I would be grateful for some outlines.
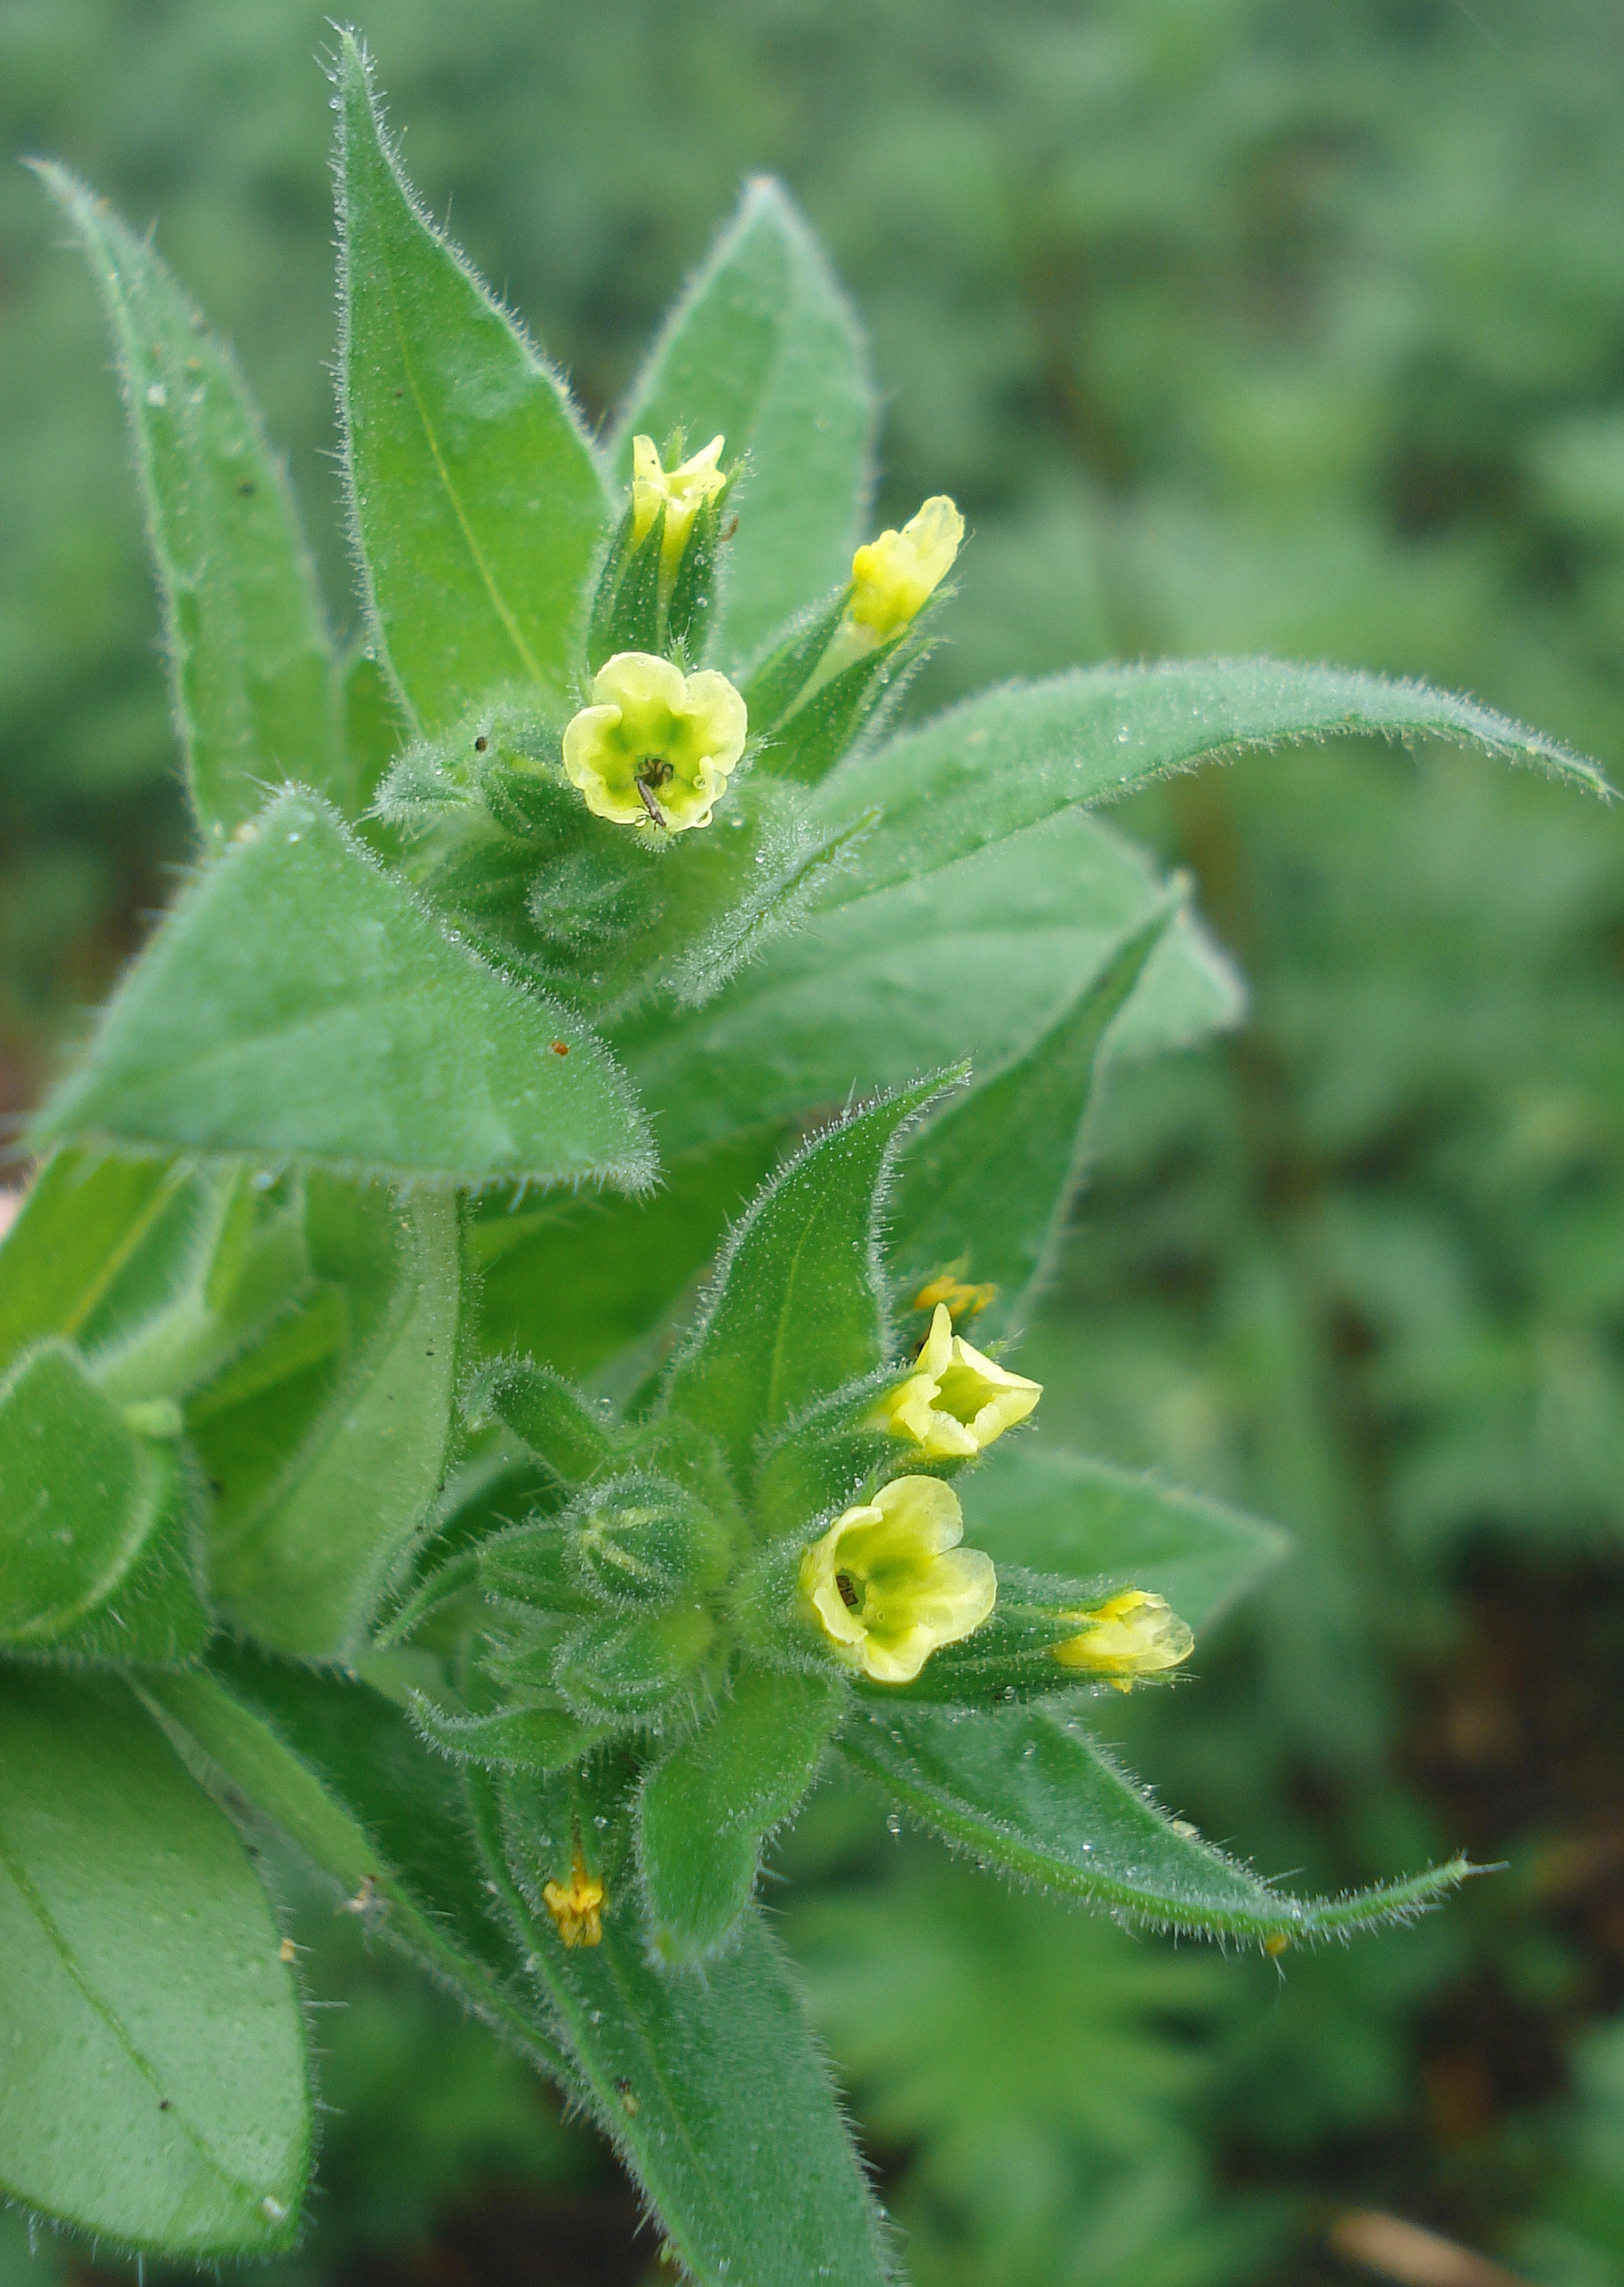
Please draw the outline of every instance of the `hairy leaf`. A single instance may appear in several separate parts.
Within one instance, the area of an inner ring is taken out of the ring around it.
[[[1456,1886],[1470,1870],[1461,1858],[1407,1880],[1333,1899],[1301,1899],[1285,1893],[1205,1842],[1183,1821],[1174,1821],[1115,1764],[1078,1720],[1028,1705],[1011,1705],[963,1720],[950,1708],[890,1706],[850,1727],[840,1745],[855,1766],[879,1783],[904,1809],[990,1868],[1045,1885],[1137,1921],[1193,1934],[1255,1939],[1279,1951],[1282,1942],[1332,1935],[1412,1915]]]
[[[992,690],[847,764],[816,793],[812,816],[824,825],[847,824],[877,809],[884,819],[854,856],[851,896],[914,880],[1072,806],[1111,799],[1155,777],[1232,758],[1249,750],[1365,732],[1405,740],[1431,736],[1606,790],[1596,766],[1550,740],[1481,707],[1415,684],[1326,668],[1243,659],[1093,669]]]
[[[300,2009],[268,1903],[237,1837],[128,1692],[114,1680],[17,1671],[0,1675],[0,2182],[10,2196],[117,2242],[178,2257],[260,2256],[287,2246],[294,2233],[308,2164],[311,2122]]]
[[[608,503],[593,454],[559,380],[414,199],[383,134],[363,53],[346,34],[339,57],[340,213],[343,248],[343,400],[355,528],[378,629],[392,673],[423,731],[441,730],[485,692],[512,682],[565,686],[583,586],[608,520]]]
[[[645,1122],[627,1084],[588,1030],[550,1001],[507,984],[447,937],[322,805],[295,791],[275,801],[239,844],[191,887],[111,1003],[85,1058],[38,1116],[36,1142],[99,1137],[127,1146],[296,1158],[437,1183],[477,1184],[498,1176],[545,1181],[595,1176],[637,1188],[653,1164]]]
[[[232,829],[260,810],[268,787],[295,779],[350,810],[356,793],[341,733],[333,654],[290,488],[228,347],[212,333],[146,240],[137,237],[89,189],[61,168],[43,164],[38,170],[76,231],[94,269],[114,331],[166,622],[175,709],[185,745],[191,800],[209,848],[222,848]]]

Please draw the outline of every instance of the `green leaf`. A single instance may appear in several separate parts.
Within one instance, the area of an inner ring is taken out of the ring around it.
[[[630,479],[632,435],[647,432],[661,447],[674,429],[684,430],[690,451],[723,433],[729,460],[749,456],[737,495],[738,531],[723,550],[726,578],[717,643],[724,666],[745,660],[787,619],[847,578],[868,497],[875,406],[861,331],[808,229],[780,185],[758,178],[674,312],[619,421],[614,458],[623,480]]]
[[[175,708],[185,745],[192,802],[209,847],[220,848],[233,827],[259,811],[268,786],[293,779],[344,805],[352,793],[341,737],[332,651],[290,488],[228,347],[213,334],[146,241],[134,235],[87,187],[56,165],[37,170],[75,229],[93,267],[113,328],[166,620]]]
[[[865,897],[847,875],[864,863],[862,842],[847,861],[847,873],[822,886],[808,922],[795,937],[778,940],[701,1010],[622,1025],[615,1044],[658,1116],[662,1149],[670,1156],[746,1127],[908,1080],[965,1056],[979,1069],[995,1069],[1029,1053],[1094,983],[1124,938],[1144,925],[1167,898],[1166,887],[1143,853],[1096,820],[1076,811],[925,878]],[[1186,1044],[1235,1020],[1242,1002],[1236,980],[1197,923],[1182,916],[1166,934],[1111,1033],[1112,1054],[1144,1056]]]
[[[871,1371],[884,1359],[887,1329],[877,1247],[876,1211],[899,1130],[942,1089],[934,1079],[880,1101],[837,1122],[812,1140],[758,1195],[730,1239],[701,1323],[674,1365],[667,1389],[668,1405],[717,1437],[742,1484],[749,1480],[758,1441],[828,1391]]]
[[[0,1643],[20,1650],[85,1649],[72,1635],[91,1615],[123,1601],[161,1530],[180,1517],[181,1576],[164,1605],[177,1603],[179,1637],[166,1653],[160,1619],[156,1655],[130,1642],[129,1657],[170,1656],[178,1649],[197,1650],[209,1629],[186,1560],[185,1515],[172,1445],[135,1433],[68,1345],[51,1341],[26,1355],[0,1388]],[[137,1604],[149,1602],[154,1583],[141,1582]],[[165,1582],[175,1571],[171,1552],[160,1562]]]
[[[1172,922],[1167,907],[1132,933],[1036,1046],[940,1111],[903,1153],[890,1215],[887,1260],[899,1291],[911,1294],[949,1264],[962,1263],[966,1278],[997,1287],[982,1323],[984,1333],[1001,1332],[1016,1322],[1051,1257],[1081,1173],[1083,1132],[1108,1031],[1131,994]]]
[[[1605,782],[1594,764],[1487,709],[1417,684],[1324,668],[1252,659],[1093,669],[992,690],[850,762],[824,782],[813,799],[813,817],[822,825],[848,824],[878,809],[884,821],[855,855],[853,896],[915,880],[1073,806],[1112,799],[1155,777],[1233,758],[1250,750],[1367,732],[1404,741],[1428,737],[1474,747],[1495,758],[1533,765],[1605,793]]]
[[[646,1125],[627,1086],[591,1033],[554,1003],[503,982],[446,935],[324,806],[295,791],[273,802],[246,837],[191,886],[109,1006],[87,1056],[38,1116],[35,1142],[100,1137],[128,1147],[299,1158],[439,1183],[478,1183],[501,1175],[545,1182],[593,1176],[640,1188],[653,1167]]]
[[[54,1152],[27,1191],[15,1222],[0,1247],[0,1372],[43,1336],[58,1335],[71,1341],[122,1318],[115,1301],[121,1279],[190,1182],[190,1171],[151,1156],[130,1159],[66,1149]]]
[[[705,2287],[797,2287],[824,2278],[845,2287],[879,2287],[895,2277],[876,2212],[788,1966],[755,1911],[745,1913],[734,1947],[698,1974],[661,1972],[649,1964],[628,1900],[608,1899],[600,1945],[565,1951],[551,1924],[532,1910],[506,1863],[508,1849],[524,1867],[526,1839],[517,1820],[503,1834],[493,1789],[477,1777],[469,1783],[489,1865],[548,2005],[564,2024],[597,2116],[650,2202],[680,2265]]]
[[[1304,1899],[1287,1895],[1204,1841],[1183,1821],[1175,1822],[1115,1764],[1076,1718],[1017,1704],[962,1718],[953,1708],[887,1706],[848,1728],[840,1750],[911,1814],[990,1868],[1045,1885],[1150,1927],[1273,1943],[1343,1935],[1362,1927],[1408,1918],[1456,1886],[1471,1870],[1461,1858],[1406,1880],[1333,1899]]]
[[[1001,1442],[965,1488],[970,1538],[998,1563],[1098,1580],[1103,1588],[1138,1586],[1164,1596],[1179,1616],[1197,1631],[1210,1624],[1289,1550],[1289,1539],[1281,1530],[1212,1500],[1162,1484],[1157,1480],[1039,1442],[1024,1439]]]
[[[558,2045],[507,1982],[518,1964],[504,1931],[487,1912],[452,1768],[416,1739],[404,1714],[362,1683],[239,1658],[223,1676],[198,1674],[141,1678],[140,1692],[196,1777],[238,1816],[264,1819],[285,1834],[368,1925],[443,1982],[548,2072],[572,2085],[572,2070]]]
[[[348,1270],[344,1282],[372,1322],[350,1365],[303,1438],[280,1453],[278,1473],[244,1500],[225,1483],[214,1529],[211,1569],[217,1590],[240,1624],[273,1649],[317,1658],[352,1654],[430,1513],[441,1486],[451,1429],[461,1293],[459,1237],[454,1202],[430,1192],[401,1200],[377,1186],[334,1188],[327,1199],[327,1245],[317,1236],[311,1249],[319,1269]]]
[[[638,1802],[638,1850],[651,1940],[658,1954],[669,1963],[694,1964],[713,1954],[736,1927],[752,1895],[765,1837],[794,1812],[812,1782],[825,1746],[846,1705],[847,1695],[838,1682],[815,1674],[779,1673],[751,1665],[740,1670],[728,1696],[655,1767],[643,1784]]]
[[[339,52],[340,218],[343,245],[343,397],[353,515],[375,621],[393,675],[423,731],[438,731],[493,687],[516,682],[567,686],[582,591],[608,521],[609,505],[594,455],[560,381],[414,200],[382,131],[365,57],[347,33]]]
[[[188,2258],[269,2255],[292,2240],[307,2170],[311,2123],[300,2007],[268,1903],[237,1837],[124,1689],[112,1680],[14,1671],[0,1676],[0,2182],[9,2196],[124,2244]]]

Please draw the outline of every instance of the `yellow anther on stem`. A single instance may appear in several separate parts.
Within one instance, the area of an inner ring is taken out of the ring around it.
[[[597,1946],[602,1941],[601,1911],[606,1894],[602,1879],[587,1872],[579,1836],[574,1842],[572,1874],[567,1886],[550,1879],[542,1888],[543,1902],[555,1924],[564,1949]]]
[[[909,1476],[892,1480],[871,1501],[847,1509],[802,1555],[798,1584],[807,1610],[839,1659],[880,1683],[903,1683],[915,1679],[934,1650],[970,1635],[991,1613],[997,1596],[996,1568],[984,1552],[961,1548],[964,1517],[952,1489],[935,1478]]]
[[[1172,1669],[1188,1658],[1195,1642],[1191,1628],[1173,1613],[1164,1599],[1148,1592],[1130,1588],[1092,1609],[1061,1616],[1082,1624],[1081,1632],[1052,1646],[1052,1657],[1064,1667],[1091,1672],[1120,1690],[1129,1691],[1137,1679]]]
[[[748,721],[744,700],[725,676],[708,669],[688,676],[669,661],[649,653],[614,653],[594,677],[591,703],[574,715],[563,735],[564,772],[595,815],[650,833],[675,833],[706,825],[745,744]]]
[[[666,520],[661,547],[661,574],[667,582],[674,578],[695,519],[703,506],[724,489],[729,479],[717,465],[725,443],[721,434],[675,469],[666,470],[651,437],[639,434],[633,439],[633,542],[642,543],[664,507]]]
[[[949,1304],[936,1302],[927,1337],[911,1371],[880,1398],[865,1426],[913,1440],[925,1459],[973,1458],[1035,1410],[1042,1393],[1042,1384],[1008,1372],[954,1333]]]

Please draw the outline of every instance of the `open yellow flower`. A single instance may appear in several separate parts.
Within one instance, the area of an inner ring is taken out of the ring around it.
[[[641,544],[665,507],[666,521],[661,546],[661,573],[667,582],[674,578],[695,518],[704,504],[724,490],[728,479],[717,465],[725,443],[721,434],[679,466],[667,471],[650,436],[638,435],[633,439],[633,542]]]
[[[997,1598],[996,1571],[991,1559],[981,1551],[962,1548],[963,1515],[952,1488],[935,1478],[906,1476],[882,1486],[871,1502],[849,1508],[803,1555],[799,1574],[800,1593],[838,1658],[881,1683],[911,1682],[934,1650],[966,1637],[989,1617]]]
[[[1189,1657],[1194,1640],[1190,1627],[1175,1615],[1163,1597],[1132,1588],[1117,1594],[1094,1609],[1062,1616],[1084,1624],[1080,1633],[1052,1646],[1052,1657],[1064,1667],[1090,1671],[1124,1692],[1131,1690],[1134,1679],[1172,1669]]]
[[[708,669],[686,677],[673,662],[649,653],[616,653],[598,671],[592,687],[592,703],[576,713],[563,734],[564,771],[595,814],[615,822],[674,833],[710,824],[713,804],[743,752],[748,730],[745,702],[726,677]]]
[[[935,1304],[929,1333],[910,1373],[882,1397],[865,1425],[914,1440],[925,1459],[969,1458],[978,1453],[1037,1408],[1043,1385],[1005,1370],[953,1333],[951,1313],[944,1302]]]
[[[855,551],[852,565],[853,590],[847,617],[858,627],[871,631],[871,642],[885,641],[911,621],[951,568],[964,538],[964,518],[950,496],[938,495],[927,500],[900,532],[889,528]]]

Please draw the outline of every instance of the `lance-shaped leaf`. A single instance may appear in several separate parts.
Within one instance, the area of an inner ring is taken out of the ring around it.
[[[1069,807],[1112,799],[1151,779],[1265,748],[1365,732],[1403,741],[1435,737],[1607,791],[1600,772],[1584,758],[1488,709],[1422,685],[1320,667],[1243,659],[1092,669],[988,692],[839,769],[815,795],[811,813],[818,823],[838,827],[879,810],[883,821],[854,854],[847,897],[914,880]]]
[[[240,1478],[232,1446],[213,1446],[203,1425],[204,1448],[222,1490],[212,1531],[211,1572],[217,1592],[243,1626],[276,1650],[318,1658],[353,1652],[441,1490],[451,1425],[461,1280],[455,1203],[432,1192],[399,1200],[384,1186],[332,1186],[313,1191],[320,1222],[311,1231],[313,1268],[331,1276],[345,1296],[352,1334],[348,1366],[307,1428],[298,1419],[299,1389],[280,1381],[248,1396],[232,1427],[236,1452],[247,1447]],[[256,1472],[267,1452],[276,1464],[267,1478]]]
[[[1028,1054],[1094,983],[1119,946],[1164,904],[1168,889],[1146,855],[1095,819],[1076,811],[934,874],[864,897],[857,882],[838,881],[797,936],[778,940],[702,1010],[625,1025],[615,1041],[659,1116],[662,1146],[672,1154],[769,1118],[792,1117],[807,1105],[895,1085],[964,1056],[989,1072]],[[1235,1020],[1242,1004],[1237,980],[1194,920],[1181,914],[1153,954],[1111,1036],[1114,1055],[1141,1056],[1190,1043]]]
[[[230,351],[210,330],[154,251],[68,172],[48,164],[38,170],[74,226],[97,275],[114,336],[157,576],[164,606],[175,709],[183,737],[192,801],[207,844],[214,849],[263,805],[266,787],[294,779],[347,807],[353,791],[341,734],[333,654],[291,492]]]
[[[904,1124],[939,1092],[942,1082],[932,1080],[872,1104],[819,1134],[760,1193],[731,1238],[699,1327],[674,1365],[668,1386],[668,1404],[716,1437],[744,1483],[752,1470],[757,1441],[828,1391],[870,1372],[883,1361],[887,1326],[876,1241],[877,1207],[895,1141]]]
[[[701,2287],[803,2287],[809,2279],[838,2280],[841,2287],[880,2287],[895,2277],[876,2212],[788,1965],[755,1911],[746,1912],[733,1946],[698,1974],[662,1972],[649,1963],[631,1899],[607,1899],[601,1944],[566,1951],[550,1922],[533,1914],[506,1863],[508,1851],[522,1860],[525,1838],[516,1820],[503,1832],[495,1791],[478,1775],[469,1784],[493,1882],[531,1959],[539,1993],[565,2029],[597,2117],[648,2197],[681,2266]]]
[[[355,531],[378,632],[394,677],[424,732],[442,730],[485,691],[512,683],[565,685],[584,584],[608,520],[608,503],[595,461],[561,382],[414,199],[382,131],[366,61],[351,36],[343,36],[338,63],[340,219],[343,249],[343,409]]]
[[[1163,1484],[1155,1479],[1041,1442],[1010,1440],[998,1444],[966,1489],[971,1539],[1002,1567],[1012,1565],[1102,1583],[1102,1592],[1131,1585],[1160,1594],[1198,1634],[1289,1551],[1289,1538],[1278,1528],[1213,1500]]]
[[[1253,1939],[1279,1951],[1282,1942],[1344,1935],[1361,1927],[1404,1919],[1439,1899],[1472,1871],[1459,1857],[1415,1878],[1336,1898],[1304,1899],[1287,1894],[1202,1840],[1185,1821],[1172,1819],[1118,1768],[1077,1719],[1028,1705],[1012,1705],[960,1720],[954,1709],[891,1706],[852,1725],[840,1741],[841,1751],[915,1817],[990,1868],[1037,1882],[1149,1926],[1195,1934]]]
[[[903,1154],[890,1215],[887,1255],[899,1292],[911,1293],[949,1264],[961,1263],[966,1278],[996,1287],[982,1323],[987,1333],[1016,1324],[1057,1240],[1080,1169],[1083,1131],[1106,1035],[1172,922],[1165,907],[1131,934],[1057,1023],[1030,1050],[942,1109]]]
[[[122,1277],[187,1187],[190,1171],[152,1156],[129,1160],[67,1149],[54,1152],[28,1188],[15,1222],[0,1246],[0,1372],[38,1340],[53,1334],[75,1341],[104,1317]]]
[[[734,1929],[752,1895],[765,1836],[794,1812],[808,1787],[847,1697],[839,1681],[815,1674],[781,1673],[752,1666],[741,1669],[729,1692],[695,1731],[678,1744],[646,1778],[638,1803],[638,1848],[650,1936],[658,1956],[672,1963],[696,1963],[713,1954]]]
[[[491,1915],[460,1808],[460,1788],[452,1767],[417,1740],[402,1712],[361,1682],[238,1655],[220,1673],[142,1677],[140,1694],[201,1784],[249,1827],[268,1821],[340,1888],[345,1906],[434,1976],[566,2087],[575,2084],[560,2045],[509,1983],[519,1966],[507,1932]]]
[[[10,2196],[124,2244],[179,2258],[263,2256],[287,2245],[294,2233],[309,2159],[310,2108],[300,2009],[269,1903],[237,1837],[125,1689],[111,1679],[13,1671],[0,1678],[0,2185]]]
[[[597,1177],[638,1188],[653,1166],[646,1126],[630,1089],[594,1036],[551,1001],[507,984],[446,935],[321,803],[293,791],[277,799],[226,856],[193,882],[111,1003],[87,1056],[37,1119],[35,1142],[96,1138],[127,1146],[319,1160],[441,1184]]]
[[[809,230],[780,185],[765,178],[750,185],[740,209],[679,304],[620,419],[616,443],[616,468],[629,479],[632,435],[647,432],[659,447],[680,426],[691,451],[724,434],[728,459],[748,458],[737,495],[738,529],[722,551],[726,582],[718,640],[724,665],[746,659],[784,621],[847,578],[869,491],[875,403],[861,330]]]

